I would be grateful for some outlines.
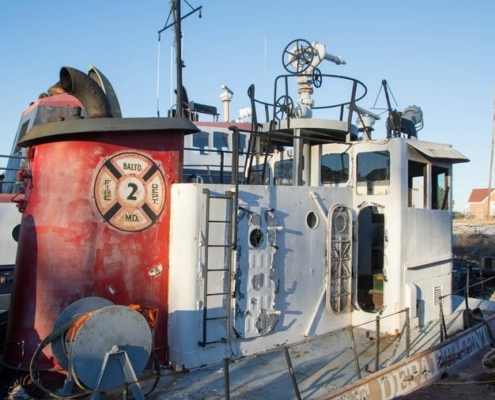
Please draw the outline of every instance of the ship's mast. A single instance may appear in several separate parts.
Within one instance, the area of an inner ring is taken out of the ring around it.
[[[184,65],[182,58],[182,48],[181,13],[181,0],[172,1],[172,5],[174,14],[175,27],[174,38],[175,36],[176,57],[177,95],[176,102],[176,106],[177,116],[181,117],[183,116],[182,107],[182,70]]]
[[[176,77],[177,75],[176,84],[176,117],[183,117],[182,80],[182,70],[184,66],[184,63],[182,59],[182,49],[181,42],[182,36],[181,25],[181,21],[199,10],[199,16],[201,19],[201,12],[202,6],[197,7],[184,16],[181,16],[181,0],[171,0],[170,4],[171,4],[169,17],[173,14],[173,22],[164,26],[158,33],[159,35],[168,28],[174,26],[174,40],[176,51]],[[185,2],[190,6],[189,3]]]

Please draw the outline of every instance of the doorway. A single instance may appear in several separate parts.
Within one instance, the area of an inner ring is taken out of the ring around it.
[[[385,217],[376,206],[367,206],[361,210],[358,216],[358,273],[357,286],[358,304],[361,309],[368,312],[378,312],[383,306],[383,296],[385,279],[384,268]]]

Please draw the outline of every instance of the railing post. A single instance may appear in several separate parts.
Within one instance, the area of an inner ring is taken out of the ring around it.
[[[229,369],[229,358],[224,358],[224,389],[225,399],[228,400],[230,399],[230,388]]]
[[[224,184],[224,151],[222,150],[220,150],[220,160],[221,158],[220,165],[220,183]]]
[[[464,293],[465,293],[465,297],[466,309],[469,309],[468,299],[469,297],[469,292],[470,278],[471,266],[469,265],[467,266],[466,281],[466,285]]]
[[[484,283],[482,271],[481,265],[479,269],[480,281],[482,293],[482,299],[485,300],[485,294]]]
[[[376,338],[375,357],[375,371],[376,373],[379,369],[379,362],[380,342],[380,316],[379,314],[376,318]]]
[[[232,126],[228,128],[232,131],[232,159],[231,166],[232,164],[231,173],[231,184],[237,184],[239,180],[239,153],[240,155],[239,146],[239,130],[236,126]]]
[[[290,358],[289,351],[288,353],[288,349],[285,345],[284,350],[284,352],[290,375],[294,391],[296,396],[298,400],[302,399],[301,398],[298,387],[294,372]]]
[[[445,338],[444,338],[443,319],[443,300],[442,296],[439,296],[439,317],[440,335],[440,342],[443,342]]]
[[[408,308],[405,309],[406,316],[405,320],[406,328],[406,357],[409,357],[410,353],[410,309]]]
[[[361,379],[361,374],[360,369],[359,360],[357,352],[355,340],[353,331],[353,327],[351,325],[350,332],[352,344],[352,347],[354,355],[355,366],[356,368],[356,372],[358,379]]]

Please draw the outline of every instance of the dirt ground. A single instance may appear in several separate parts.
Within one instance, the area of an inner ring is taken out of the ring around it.
[[[454,247],[453,249],[456,259],[462,259],[476,262],[480,267],[485,267],[485,257],[495,258],[495,222],[492,220],[488,221],[474,220],[454,220],[453,227],[453,233],[455,236]],[[491,267],[494,267],[493,262]]]

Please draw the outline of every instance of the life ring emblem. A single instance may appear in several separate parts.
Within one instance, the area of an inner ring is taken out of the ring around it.
[[[155,224],[163,210],[166,198],[164,177],[158,165],[150,158],[142,154],[130,152],[126,152],[113,156],[104,162],[97,175],[94,188],[94,196],[97,208],[104,220],[114,227],[122,231],[135,232],[144,230]]]

